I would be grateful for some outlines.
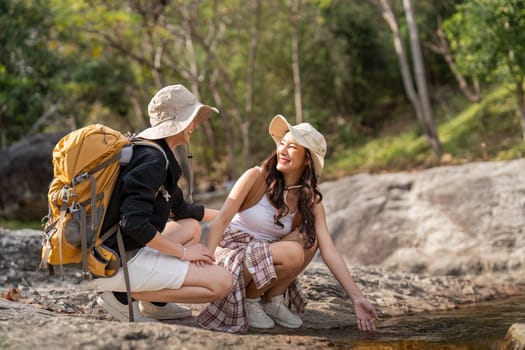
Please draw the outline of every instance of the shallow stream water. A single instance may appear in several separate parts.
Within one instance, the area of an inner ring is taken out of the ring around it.
[[[408,316],[388,318],[380,321],[377,326],[377,332],[370,334],[358,331],[341,329],[335,334],[328,338],[339,347],[347,347],[351,349],[387,349],[391,350],[412,349],[481,349],[496,349],[503,340],[510,326],[514,323],[525,323],[525,296],[520,296],[497,301],[480,303],[449,311],[420,314]]]
[[[360,332],[355,326],[327,329],[302,328],[295,330],[286,330],[280,327],[281,332],[288,335],[314,336],[320,338],[320,344],[327,341],[327,348],[365,350],[444,350],[497,350],[504,339],[510,326],[515,323],[525,323],[525,295],[505,299],[468,305],[457,309],[445,311],[440,311],[380,319],[376,324],[377,332]]]

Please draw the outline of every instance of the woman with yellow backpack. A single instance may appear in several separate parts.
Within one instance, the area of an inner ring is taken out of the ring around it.
[[[173,303],[204,303],[220,299],[228,294],[232,287],[232,275],[214,262],[214,257],[206,247],[199,243],[201,232],[199,221],[209,221],[215,218],[217,211],[185,201],[182,192],[177,183],[182,173],[172,151],[177,145],[188,144],[193,130],[217,109],[200,103],[183,85],[172,85],[163,88],[157,92],[148,105],[151,127],[138,134],[138,138],[154,142],[162,148],[165,154],[154,147],[134,146],[133,154],[128,164],[122,167],[110,201],[102,229],[102,233],[118,224],[121,231],[129,275],[129,284],[132,298],[131,303],[126,295],[126,277],[122,267],[113,277],[96,279],[96,283],[104,291],[97,299],[98,304],[116,318],[125,322],[134,313],[136,321],[149,321],[153,319],[170,319],[191,316],[191,309]],[[117,234],[104,241],[108,248],[119,252]]]

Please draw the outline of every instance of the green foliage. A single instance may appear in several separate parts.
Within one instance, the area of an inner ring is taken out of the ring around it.
[[[433,162],[431,153],[424,138],[414,130],[409,130],[397,136],[389,136],[371,139],[362,145],[348,148],[339,153],[333,155],[328,162],[326,174],[327,177],[337,177],[363,171],[398,170],[421,166],[429,161]]]
[[[260,162],[274,147],[269,137],[260,136],[274,115],[281,112],[294,122],[295,112],[291,49],[291,10],[289,1],[261,1],[260,27],[256,27],[255,3],[237,0],[188,2],[183,0],[163,1],[52,0],[42,1],[5,0],[0,3],[0,46],[6,54],[0,55],[0,139],[3,147],[25,135],[50,109],[55,111],[37,131],[65,128],[66,121],[74,121],[76,126],[99,121],[124,130],[136,131],[147,125],[146,105],[159,86],[179,82],[199,91],[201,100],[221,107],[221,114],[197,132],[191,142],[199,170],[218,180],[230,164],[241,164],[241,127],[249,121],[252,164]],[[303,117],[323,131],[329,142],[329,168],[350,172],[437,164],[418,129],[403,90],[390,31],[377,7],[370,2],[335,0],[308,0],[301,3],[297,22]],[[461,71],[469,77],[503,78],[506,83],[523,74],[525,55],[524,4],[517,0],[446,0],[437,2],[414,2],[424,50],[433,39],[438,17],[449,19],[444,23]],[[514,104],[493,92],[492,101],[470,106],[463,100],[461,109],[448,98],[433,100],[445,151],[457,159],[483,159],[487,157],[511,157],[523,153],[514,135],[520,127],[514,115]],[[455,81],[443,59],[427,50],[424,55],[432,93],[436,96],[444,91],[455,91]],[[258,43],[254,75],[253,110],[247,114],[248,84],[248,60],[253,35],[258,28]],[[226,150],[230,143],[238,159],[229,160]],[[393,125],[403,125],[387,133],[383,130]],[[226,124],[231,126],[232,137],[227,136]],[[401,31],[405,33],[405,24],[400,21]]]
[[[112,52],[106,52],[100,42],[92,41],[85,31],[79,30],[79,25],[90,20],[85,7],[80,2],[7,0],[0,2],[0,46],[5,54],[0,56],[0,124],[3,131],[1,142],[4,146],[21,138],[38,122],[42,125],[52,125],[51,129],[64,128],[64,119],[74,119],[76,125],[82,125],[92,117],[91,113],[101,104],[118,116],[126,116],[130,110],[131,100],[128,91],[135,83],[128,61]],[[38,120],[47,116],[47,120]]]
[[[42,229],[42,223],[39,221],[31,221],[33,222],[24,221],[10,220],[0,219],[0,228],[3,228],[11,230],[29,229],[40,230]]]
[[[523,77],[525,73],[525,3],[520,0],[468,0],[457,7],[457,12],[443,24],[452,49],[455,53],[459,69],[466,75],[492,80],[515,81],[517,77]]]
[[[49,11],[44,1],[35,1],[30,3],[25,1],[5,0],[0,3],[0,46],[2,50],[0,57],[0,128],[4,131],[2,144],[6,144],[10,140],[16,140],[26,133],[37,118],[46,109],[46,98],[54,84],[53,76],[60,67],[61,61],[47,45],[50,30]]]
[[[370,139],[362,144],[335,152],[327,164],[326,176],[330,178],[363,171],[390,171],[432,166],[443,164],[455,164],[478,160],[506,160],[519,158],[525,156],[525,146],[519,132],[519,119],[516,114],[513,97],[514,91],[508,86],[495,87],[479,104],[471,104],[463,98],[448,118],[442,119],[438,122],[438,131],[442,141],[445,154],[440,160],[434,158],[422,136],[411,127],[398,135]]]
[[[508,140],[513,139],[512,143],[519,142],[519,134],[515,132],[519,129],[519,121],[516,116],[514,103],[512,100],[511,92],[508,87],[499,87],[486,96],[479,104],[470,105],[463,111],[454,118],[445,122],[440,125],[440,132],[445,146],[445,151],[450,153],[459,158],[468,159],[481,159],[489,157],[491,158],[503,148],[510,146]]]
[[[516,111],[513,88],[507,85],[494,88],[480,103],[468,106],[454,118],[440,125],[440,133],[443,138],[445,150],[460,162],[475,160],[484,160],[495,159],[500,160],[517,158],[523,153],[524,145],[520,132],[520,123]]]

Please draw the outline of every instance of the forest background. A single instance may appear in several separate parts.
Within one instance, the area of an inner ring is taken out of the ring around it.
[[[209,119],[193,136],[191,143],[197,182],[219,184],[237,178],[247,167],[259,164],[275,146],[266,134],[268,123],[275,114],[283,114],[292,122],[309,121],[325,134],[329,145],[324,180],[361,172],[395,171],[480,160],[520,158],[524,155],[525,113],[523,82],[525,71],[525,3],[520,0],[445,0],[440,1],[388,0],[351,1],[347,0],[119,0],[0,0],[0,146],[5,148],[26,137],[39,133],[74,129],[91,123],[100,122],[124,132],[138,131],[148,126],[147,105],[154,93],[164,85],[183,83],[201,100],[220,109],[220,115]]]

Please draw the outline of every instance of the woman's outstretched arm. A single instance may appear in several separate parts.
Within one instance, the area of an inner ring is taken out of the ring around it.
[[[377,315],[375,309],[364,296],[359,288],[353,280],[349,270],[343,258],[337,250],[329,233],[327,228],[325,210],[321,202],[314,207],[315,223],[316,231],[319,244],[319,248],[324,261],[327,266],[337,280],[341,285],[351,300],[354,310],[358,327],[361,330],[375,330],[375,322]]]

